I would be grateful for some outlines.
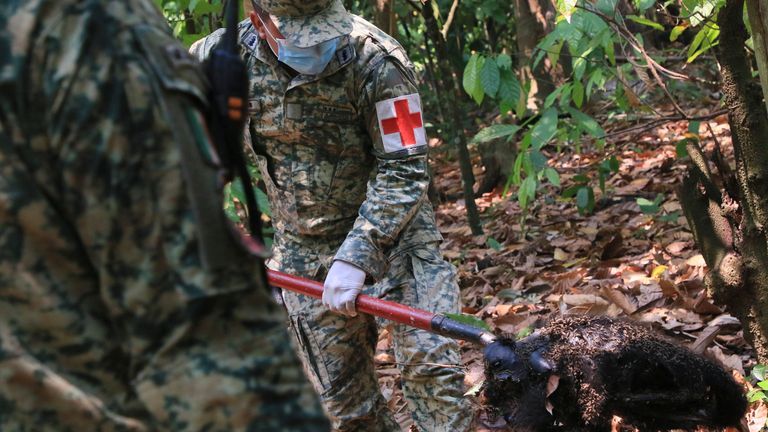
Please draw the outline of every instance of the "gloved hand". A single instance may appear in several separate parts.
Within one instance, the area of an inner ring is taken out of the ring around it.
[[[324,288],[322,298],[322,303],[332,311],[350,316],[356,316],[355,299],[361,291],[366,277],[366,273],[358,267],[344,261],[336,260],[333,263],[324,281]]]

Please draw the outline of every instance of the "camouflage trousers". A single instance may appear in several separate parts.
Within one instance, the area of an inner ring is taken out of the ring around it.
[[[0,286],[0,430],[17,432],[188,431],[282,431],[311,432],[328,430],[328,423],[286,337],[284,311],[270,299],[265,289],[228,293],[201,299],[188,305],[186,319],[179,318],[178,326],[163,338],[150,325],[138,337],[163,343],[148,346],[152,352],[145,364],[128,356],[120,345],[125,339],[113,331],[125,323],[106,321],[103,315],[91,313],[95,300],[91,295],[69,300],[61,291],[11,293],[12,289]],[[19,301],[35,296],[34,302]]]
[[[378,334],[378,324],[372,316],[361,314],[351,318],[331,312],[318,300],[283,290],[283,298],[290,317],[290,327],[306,372],[318,393],[336,431],[385,432],[401,430],[393,418],[379,389],[373,360]],[[430,432],[460,432],[468,430],[472,417],[472,409],[464,398],[464,375],[458,346],[455,341],[403,325],[380,321],[381,325],[390,325],[395,358],[402,375],[403,392],[416,425],[422,430]],[[434,312],[457,312],[459,289],[455,282],[455,268],[442,259],[437,243],[429,243],[391,255],[389,271],[384,279],[362,291],[366,294]],[[272,261],[268,266],[282,271],[297,274],[297,270],[289,265]],[[325,273],[321,270],[313,274],[297,275],[321,280]],[[328,261],[330,255],[316,259]]]

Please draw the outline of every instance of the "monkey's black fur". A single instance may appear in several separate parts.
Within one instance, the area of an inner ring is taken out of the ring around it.
[[[485,355],[486,382],[482,391],[491,412],[503,416],[515,431],[537,432],[558,431],[609,431],[612,417],[616,415],[644,432],[674,429],[692,429],[698,426],[722,427],[737,425],[745,414],[747,403],[742,389],[729,374],[711,361],[682,347],[666,341],[645,327],[626,321],[600,317],[582,316],[557,320],[518,342],[504,336],[486,348]],[[546,397],[548,381],[555,391]]]

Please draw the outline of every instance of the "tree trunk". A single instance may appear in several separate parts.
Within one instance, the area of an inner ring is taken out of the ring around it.
[[[451,118],[450,137],[446,142],[455,145],[457,150],[462,178],[463,190],[469,225],[474,235],[482,235],[483,233],[476,204],[474,200],[474,177],[471,160],[466,141],[466,133],[463,126],[464,122],[464,115],[461,110],[461,104],[457,102],[465,97],[459,83],[459,79],[447,60],[449,58],[445,40],[442,36],[433,12],[431,0],[427,0],[423,3],[422,11],[427,31],[427,38],[431,39],[434,45],[438,60],[438,65],[445,92],[453,94],[453,99],[449,97],[444,99],[452,102],[445,110]]]
[[[516,36],[519,55],[521,80],[531,82],[528,107],[535,110],[538,101],[542,101],[548,94],[555,90],[555,75],[552,70],[554,66],[545,58],[536,68],[532,69],[530,63],[534,53],[536,45],[554,28],[554,21],[556,10],[552,0],[514,0],[515,9]]]
[[[396,22],[394,10],[394,0],[376,0],[374,16],[374,23],[377,27],[386,32],[391,36],[396,36],[396,28],[395,26]]]
[[[768,107],[768,5],[764,1],[754,0],[748,0],[747,5],[749,20],[751,26],[756,58],[758,66],[766,106]]]
[[[728,108],[736,164],[735,177],[736,190],[729,193],[725,176],[729,169],[706,159],[697,142],[688,146],[691,157],[691,167],[678,192],[682,206],[697,243],[710,270],[706,282],[712,296],[743,323],[747,340],[754,346],[759,362],[768,363],[768,231],[768,146],[768,116],[761,97],[762,93],[752,78],[744,43],[748,37],[742,21],[744,0],[727,0],[718,17],[721,32],[719,49],[717,55],[722,70],[722,87],[725,103]]]

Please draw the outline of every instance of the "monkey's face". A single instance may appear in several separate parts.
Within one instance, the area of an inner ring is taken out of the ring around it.
[[[523,359],[515,353],[515,341],[500,339],[487,346],[484,351],[486,379],[498,382],[520,382],[526,377],[528,369],[525,359]]]

